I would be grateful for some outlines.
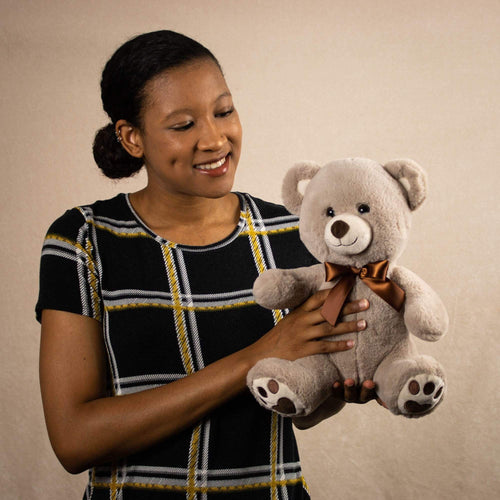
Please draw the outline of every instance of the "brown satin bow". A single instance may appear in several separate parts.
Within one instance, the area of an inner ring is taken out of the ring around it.
[[[405,300],[405,292],[395,283],[386,277],[387,271],[389,263],[386,259],[382,261],[368,264],[362,268],[358,268],[350,266],[344,266],[326,262],[325,264],[326,272],[326,281],[328,282],[340,277],[340,279],[330,292],[321,310],[321,314],[330,324],[335,325],[343,305],[355,283],[356,277],[358,277],[373,291],[399,312]]]

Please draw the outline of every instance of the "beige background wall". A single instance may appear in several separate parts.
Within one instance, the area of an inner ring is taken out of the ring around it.
[[[34,318],[39,254],[44,233],[51,221],[71,206],[141,187],[144,177],[116,184],[101,177],[93,163],[90,146],[95,130],[106,123],[100,104],[98,85],[101,68],[114,49],[133,34],[167,27],[195,37],[209,46],[222,61],[244,125],[244,148],[236,188],[277,202],[284,171],[297,160],[310,159],[320,162],[347,156],[366,156],[382,161],[404,156],[415,159],[429,170],[430,198],[415,215],[412,237],[401,262],[427,280],[442,295],[452,319],[448,336],[437,344],[419,343],[420,350],[435,356],[447,367],[450,393],[438,412],[418,421],[394,417],[373,403],[363,406],[354,405],[312,430],[298,433],[303,465],[314,499],[487,499],[500,498],[498,412],[499,225],[498,168],[500,61],[500,2],[496,0],[390,0],[228,1],[190,0],[48,1],[0,0],[1,196],[1,317],[0,498],[5,499],[60,499],[81,498],[85,476],[68,476],[53,456],[45,431],[39,394],[37,366],[39,327]]]

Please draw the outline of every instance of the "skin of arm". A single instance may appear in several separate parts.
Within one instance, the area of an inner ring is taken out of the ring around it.
[[[345,350],[351,347],[345,341],[335,342],[321,340],[325,337],[364,329],[354,322],[345,322],[333,327],[323,320],[319,310],[329,291],[322,291],[314,295],[282,320],[258,341],[246,348],[222,359],[191,375],[161,387],[117,397],[109,397],[106,393],[107,358],[100,323],[93,319],[68,312],[49,310],[43,310],[40,352],[40,383],[45,416],[50,440],[57,457],[68,472],[79,473],[92,466],[118,459],[144,449],[193,425],[213,410],[246,389],[246,376],[248,371],[259,359],[272,356],[292,360],[313,354]],[[346,305],[343,314],[351,314],[367,308],[367,304],[354,302]]]

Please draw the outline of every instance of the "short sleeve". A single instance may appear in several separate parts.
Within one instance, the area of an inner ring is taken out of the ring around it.
[[[99,274],[94,257],[95,251],[92,236],[92,225],[85,218],[80,209],[76,208],[68,211],[51,225],[44,240],[41,257],[39,283],[39,295],[35,310],[37,320],[41,322],[41,314],[44,309],[52,309],[70,312],[90,317],[101,321],[101,296],[99,282]]]

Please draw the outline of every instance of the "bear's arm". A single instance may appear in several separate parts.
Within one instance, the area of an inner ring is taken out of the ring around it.
[[[449,321],[447,312],[441,300],[433,289],[414,273],[404,267],[396,266],[392,271],[389,278],[399,285],[405,292],[404,315],[404,321],[406,326],[411,333],[422,340],[431,341],[436,341],[446,333]]]
[[[254,284],[253,291],[254,296],[257,303],[262,306],[269,309],[277,309],[294,308],[300,305],[310,296],[318,290],[325,280],[325,269],[323,264],[315,264],[317,265],[292,269],[271,269],[264,272],[257,278]]]

